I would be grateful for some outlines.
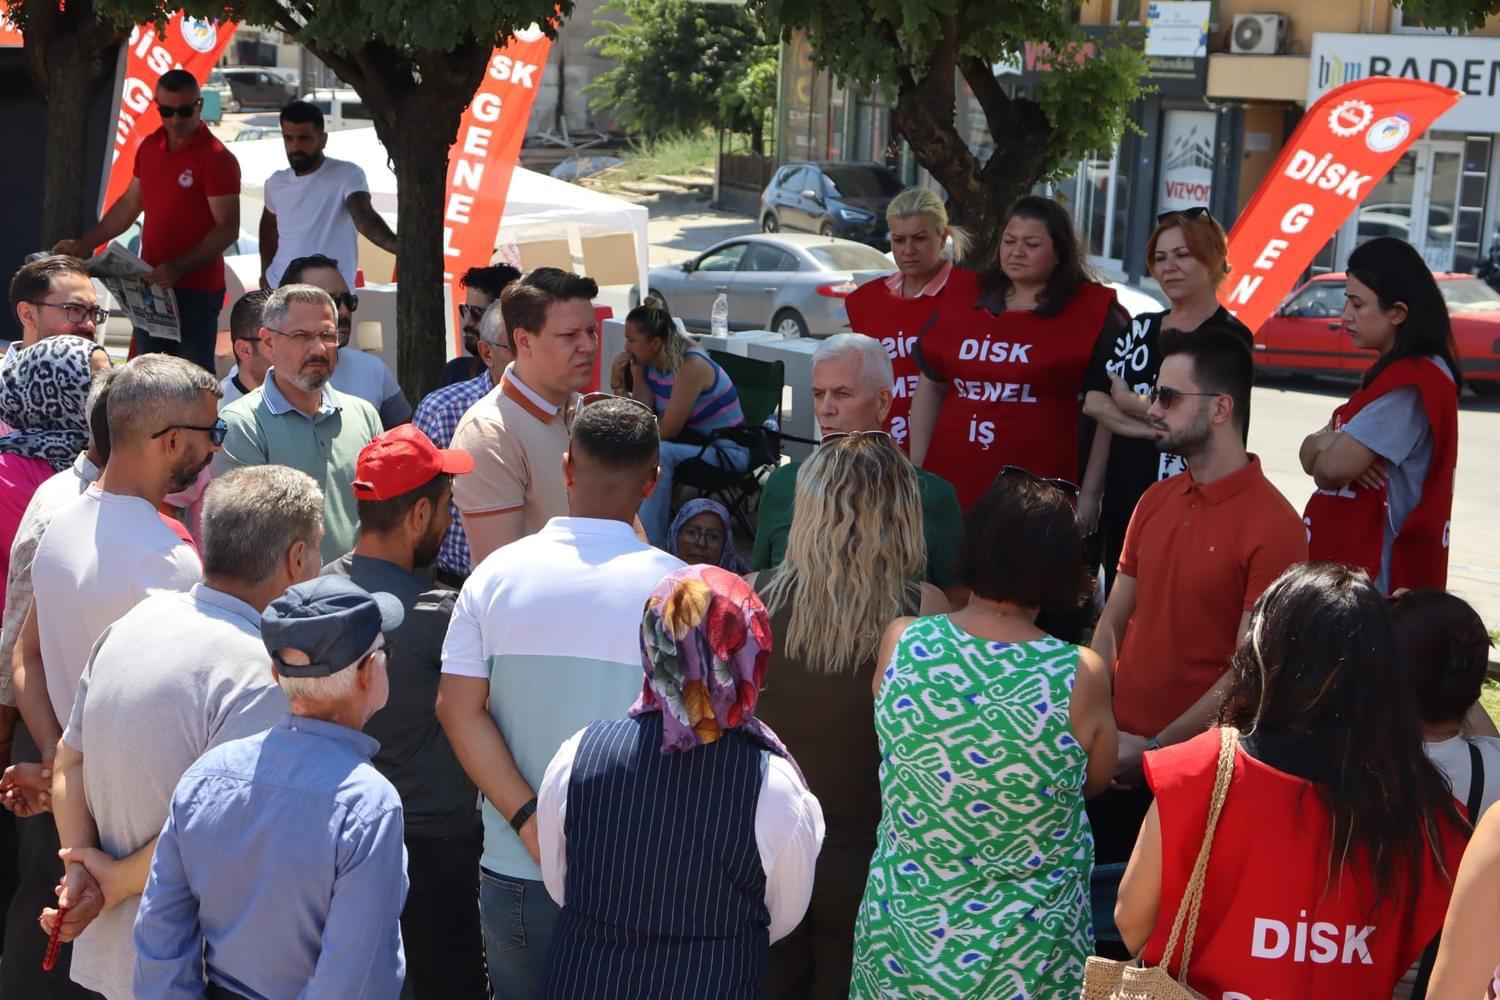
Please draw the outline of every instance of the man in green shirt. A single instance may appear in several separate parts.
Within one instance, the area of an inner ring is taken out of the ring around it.
[[[839,334],[824,340],[814,354],[812,376],[814,412],[823,434],[881,432],[895,390],[892,364],[880,341],[862,334]],[[940,477],[919,468],[917,474],[928,560],[924,579],[945,591],[957,587],[956,563],[964,519],[953,487]],[[777,468],[763,487],[751,565],[757,572],[779,564],[784,556],[792,520],[794,492],[800,461]]]
[[[260,338],[272,364],[262,385],[224,408],[220,415],[229,429],[214,465],[214,475],[244,465],[279,464],[296,468],[312,477],[324,491],[324,533],[321,548],[323,563],[330,563],[353,549],[360,526],[352,487],[360,451],[384,430],[377,410],[364,400],[340,393],[327,384],[339,338],[334,301],[320,288],[299,284],[280,287],[265,300]]]

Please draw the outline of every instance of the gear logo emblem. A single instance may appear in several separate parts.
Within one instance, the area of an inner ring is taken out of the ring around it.
[[[1341,138],[1351,138],[1365,129],[1373,119],[1374,109],[1369,103],[1355,99],[1349,99],[1340,103],[1330,112],[1328,121],[1330,130],[1333,134]]]

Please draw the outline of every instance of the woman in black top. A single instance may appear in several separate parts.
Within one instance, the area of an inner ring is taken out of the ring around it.
[[[1226,233],[1204,207],[1162,214],[1147,244],[1147,265],[1172,306],[1167,311],[1136,316],[1123,332],[1099,338],[1085,381],[1084,413],[1112,434],[1099,522],[1107,584],[1112,586],[1129,521],[1139,498],[1154,483],[1186,470],[1182,458],[1157,450],[1155,432],[1147,421],[1148,393],[1154,387],[1160,365],[1159,338],[1163,328],[1237,335],[1251,351],[1251,332],[1218,303],[1216,291],[1228,273]]]

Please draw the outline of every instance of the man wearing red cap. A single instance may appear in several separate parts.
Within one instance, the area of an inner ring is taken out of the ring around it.
[[[386,706],[373,716],[363,730],[380,742],[372,763],[397,789],[402,799],[410,886],[401,920],[408,978],[417,999],[484,996],[486,980],[479,912],[474,898],[482,841],[475,788],[458,762],[435,713],[442,646],[458,593],[436,589],[418,572],[432,566],[451,520],[452,478],[472,471],[475,461],[466,451],[438,449],[421,430],[408,423],[380,435],[360,451],[353,486],[362,531],[353,551],[327,566],[323,574],[343,576],[368,591],[390,593],[401,601],[405,614],[402,624],[387,636],[391,651],[387,666],[391,694]]]

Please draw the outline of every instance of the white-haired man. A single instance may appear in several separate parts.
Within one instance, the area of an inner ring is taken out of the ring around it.
[[[825,439],[837,435],[881,432],[893,398],[894,376],[890,359],[879,340],[859,334],[840,334],[825,339],[814,352],[812,382],[814,413]],[[916,468],[928,556],[925,580],[947,591],[957,586],[956,564],[963,519],[954,488],[938,475]],[[792,462],[777,469],[768,479],[762,493],[751,565],[757,572],[778,565],[784,556],[793,518],[793,499],[800,462]]]
[[[172,797],[136,919],[134,995],[138,1000],[186,996],[345,997],[397,1000],[405,973],[399,919],[407,889],[401,798],[370,761],[379,744],[360,730],[385,704],[389,693],[384,635],[402,622],[402,604],[390,594],[370,594],[342,577],[327,576],[291,587],[261,614],[262,639],[291,712],[267,732],[217,746],[186,771]]]

